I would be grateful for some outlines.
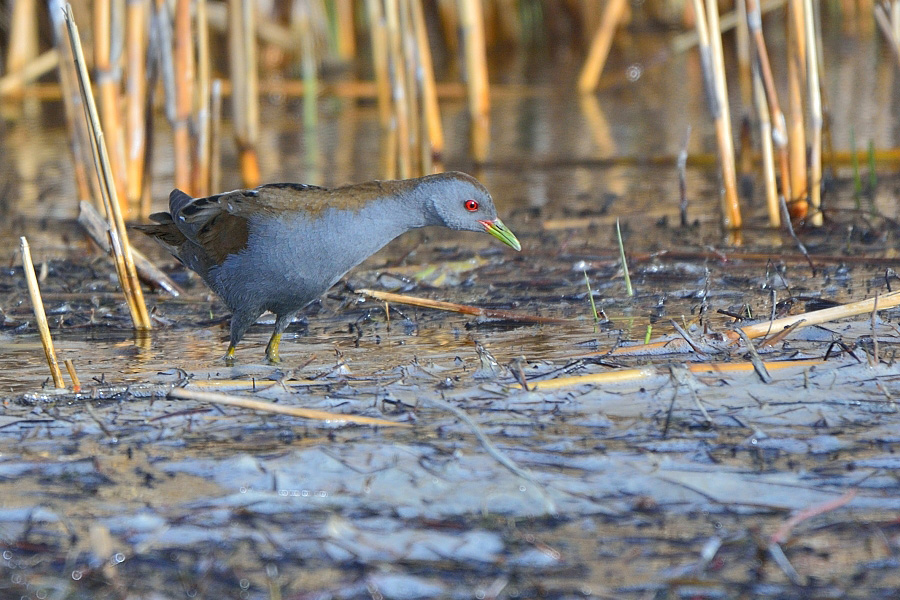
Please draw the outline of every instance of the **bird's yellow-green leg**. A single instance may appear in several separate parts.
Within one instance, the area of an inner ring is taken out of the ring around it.
[[[232,343],[230,343],[224,357],[226,363],[230,364],[234,362],[235,350],[235,345]]]
[[[266,348],[266,355],[268,360],[272,363],[280,363],[279,346],[282,334],[277,332],[272,334]]]

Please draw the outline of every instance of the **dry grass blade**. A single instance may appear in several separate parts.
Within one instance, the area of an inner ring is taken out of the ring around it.
[[[24,273],[35,317],[46,359],[56,388],[65,388],[52,340],[41,296],[27,239],[23,235],[20,239]]]
[[[558,323],[571,322],[570,319],[546,317],[513,311],[494,309],[489,309],[473,306],[414,297],[395,293],[366,289],[360,289],[355,292],[384,301],[435,309],[482,317],[532,323]]]
[[[331,413],[324,411],[279,405],[273,403],[212,392],[206,392],[182,388],[173,388],[167,395],[171,398],[185,399],[243,408],[277,414],[281,414],[303,418],[326,421],[332,423],[353,423],[357,424],[400,427],[409,427],[408,424],[394,422],[376,418],[341,414]]]
[[[752,342],[742,330],[739,329],[735,331],[740,337],[746,346],[750,356],[750,361],[762,382],[767,384],[772,382],[772,378]]]

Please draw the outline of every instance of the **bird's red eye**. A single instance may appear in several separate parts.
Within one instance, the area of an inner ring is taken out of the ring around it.
[[[476,200],[472,199],[465,201],[465,208],[469,211],[474,211],[478,210],[479,206],[479,204]]]

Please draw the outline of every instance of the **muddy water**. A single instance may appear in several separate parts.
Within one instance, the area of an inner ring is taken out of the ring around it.
[[[823,597],[894,598],[900,589],[897,454],[900,443],[897,310],[884,312],[874,326],[867,320],[806,329],[763,353],[768,360],[822,358],[834,340],[850,349],[821,365],[772,371],[773,383],[763,384],[754,373],[684,375],[685,362],[747,360],[742,352],[634,357],[605,355],[613,346],[671,333],[673,319],[696,336],[723,329],[737,316],[797,312],[886,292],[896,247],[897,181],[886,170],[858,213],[846,170],[827,188],[833,216],[826,230],[799,232],[820,265],[814,275],[787,235],[765,229],[758,188],[747,206],[748,228],[738,248],[717,227],[717,183],[710,170],[688,170],[689,227],[680,227],[675,168],[603,159],[676,154],[690,123],[692,154],[713,148],[695,63],[683,57],[584,103],[566,94],[577,66],[559,58],[556,80],[542,74],[525,90],[494,93],[491,160],[477,169],[467,159],[464,104],[444,103],[448,167],[474,171],[494,193],[500,213],[523,242],[517,255],[484,236],[427,230],[397,240],[311,306],[285,336],[279,368],[261,363],[270,325],[255,326],[239,347],[236,367],[223,365],[228,311],[202,285],[144,239],[135,242],[175,276],[187,293],[180,300],[148,292],[158,327],[146,338],[133,337],[108,265],[77,230],[65,140],[49,109],[4,124],[2,170],[8,191],[1,234],[6,242],[0,286],[0,497],[0,597],[46,598],[200,597],[283,598],[591,597],[627,598]],[[320,103],[320,128],[303,132],[298,103],[270,97],[261,151],[264,178],[332,185],[378,177],[380,144],[374,108],[328,98]],[[829,79],[838,147],[846,147],[850,132],[883,148],[899,145],[889,106],[897,92],[893,64],[835,42],[835,77]],[[74,358],[85,392],[56,395],[50,389],[14,248],[24,232],[45,272],[42,285],[60,359]],[[409,428],[349,426],[165,398],[172,385],[201,389],[221,389],[293,406],[390,419]],[[384,305],[353,292],[364,287],[568,319],[556,324],[522,325],[394,305],[387,319]],[[531,381],[651,364],[659,368],[639,381],[541,392],[513,388],[519,370]],[[843,505],[799,524],[780,546],[770,550],[770,538],[795,510],[831,504]],[[613,230],[619,217],[637,296],[626,297]],[[172,166],[161,156],[154,189],[162,208]],[[464,410],[489,446],[439,401]],[[592,323],[585,274],[604,321]],[[871,366],[872,335],[879,339],[882,364]],[[414,276],[436,265],[445,271],[418,284]],[[848,94],[860,101],[857,114],[842,113]],[[232,168],[222,186],[237,187]]]

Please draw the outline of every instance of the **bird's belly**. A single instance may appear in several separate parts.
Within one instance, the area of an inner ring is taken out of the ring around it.
[[[332,227],[288,226],[282,222],[252,229],[247,247],[238,254],[229,256],[215,274],[216,290],[230,306],[240,303],[252,303],[262,309],[281,314],[299,310],[323,294],[348,271],[380,248],[383,244],[374,247],[370,240],[352,240],[344,231],[334,231]]]

